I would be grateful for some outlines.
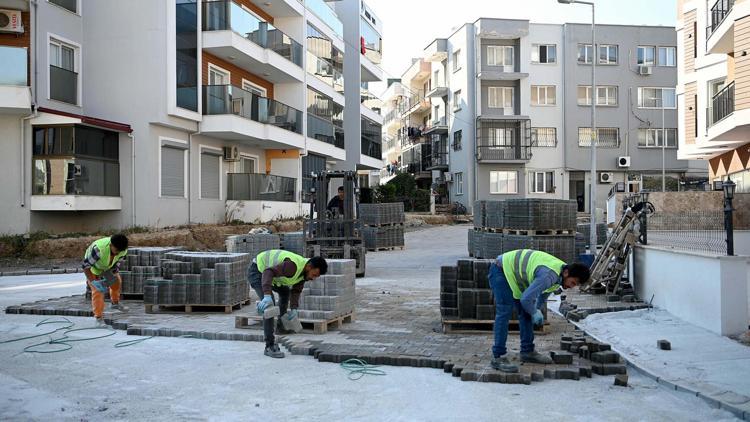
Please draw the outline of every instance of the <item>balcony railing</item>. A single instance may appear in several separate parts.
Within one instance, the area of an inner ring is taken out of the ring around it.
[[[382,101],[376,96],[367,90],[363,88],[360,89],[361,93],[360,94],[361,104],[370,109],[378,109],[381,105]]]
[[[427,172],[431,165],[432,160],[431,149],[431,145],[427,143],[425,144],[419,144],[403,152],[402,157],[403,166],[408,173],[416,173]]]
[[[302,56],[303,52],[302,45],[268,22],[263,21],[234,2],[226,0],[216,0],[203,3],[203,23],[202,27],[204,31],[233,30],[257,45],[271,50],[299,66],[302,66]]]
[[[733,113],[735,105],[735,83],[733,81],[712,97],[711,106],[709,109],[709,126],[717,123]]]
[[[296,202],[296,179],[287,177],[272,175],[252,173],[227,173],[227,200],[254,200],[271,201]]]
[[[449,163],[448,162],[449,155],[448,152],[448,138],[447,134],[442,136],[434,135],[437,140],[433,140],[431,148],[431,158],[430,169],[434,169],[447,168]]]
[[[98,196],[120,196],[120,169],[118,161],[112,161],[77,158],[35,158],[32,173],[32,195],[75,195]]]
[[[717,0],[715,4],[712,7],[709,13],[709,22],[710,24],[707,28],[707,39],[711,36],[729,14],[734,6],[734,0]]]
[[[77,104],[77,94],[78,90],[77,86],[78,80],[78,73],[65,69],[56,66],[50,65],[50,98],[56,100],[72,104]]]
[[[316,56],[311,51],[306,52],[307,58],[307,72],[317,77],[328,85],[332,86],[335,91],[343,94],[344,90],[344,76],[329,62]]]
[[[509,145],[495,145],[491,146],[485,145],[477,145],[477,161],[512,161],[531,160],[531,150],[530,146],[522,146],[518,144],[511,144]]]
[[[424,132],[427,133],[441,131],[448,131],[448,125],[447,121],[446,116],[441,117],[441,118],[428,122],[425,128]]]
[[[308,111],[307,116],[308,116],[307,120],[308,124],[307,129],[307,136],[314,139],[330,144],[342,149],[344,148],[344,132],[342,128],[334,124],[329,120],[316,116]]]
[[[305,4],[309,10],[313,12],[316,16],[329,26],[339,37],[343,39],[343,24],[333,9],[329,5],[328,3],[323,0],[306,0]]]
[[[0,46],[0,63],[3,63],[0,67],[0,85],[27,86],[28,66],[27,68],[28,58],[28,50],[25,48]]]
[[[203,87],[203,114],[208,115],[234,114],[257,122],[272,125],[300,134],[302,133],[302,112],[278,101],[257,95],[237,87],[229,85],[211,85]]]
[[[361,154],[380,160],[382,157],[382,146],[381,144],[365,138],[361,138]]]

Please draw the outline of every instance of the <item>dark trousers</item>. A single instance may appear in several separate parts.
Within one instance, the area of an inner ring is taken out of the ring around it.
[[[517,312],[520,328],[521,354],[534,352],[534,334],[531,316],[522,307],[520,301],[514,298],[512,291],[501,268],[494,264],[490,266],[489,278],[489,282],[494,294],[496,308],[495,313],[493,356],[499,357],[507,353],[506,345],[508,334],[508,325],[514,306]]]
[[[251,287],[256,293],[261,301],[264,296],[262,289],[262,274],[258,269],[257,264],[253,263],[248,269],[247,278]],[[280,314],[284,315],[288,308],[291,291],[290,287],[283,287],[273,286],[272,290],[278,294],[279,298],[278,305],[280,309]],[[267,346],[275,345],[275,338],[274,334],[276,323],[276,318],[270,318],[264,320],[263,324],[265,341]],[[276,305],[276,299],[272,293],[273,304]]]

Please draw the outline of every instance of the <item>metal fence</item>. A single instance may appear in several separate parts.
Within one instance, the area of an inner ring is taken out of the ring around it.
[[[696,211],[682,212],[678,214],[657,212],[648,216],[647,225],[647,241],[649,245],[660,246],[683,250],[695,251],[725,255],[727,253],[726,232],[724,225],[724,213],[720,210],[713,211]]]

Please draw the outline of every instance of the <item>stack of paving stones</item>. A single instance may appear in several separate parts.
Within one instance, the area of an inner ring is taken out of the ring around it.
[[[297,254],[303,256],[304,256],[305,243],[303,231],[298,232],[293,232],[279,233],[280,243],[280,248]]]
[[[528,199],[512,199],[500,201],[476,201],[474,205],[474,228],[470,230],[468,238],[469,255],[475,258],[494,258],[507,251],[524,248],[541,250],[550,253],[567,262],[573,261],[577,255],[575,236],[577,206],[575,201],[530,198]]]
[[[183,247],[132,247],[128,249],[128,253],[124,259],[120,266],[120,274],[122,279],[122,283],[120,293],[126,296],[135,296],[142,295],[144,291],[143,288],[147,279],[161,276],[160,263],[166,253],[183,250]],[[90,298],[90,290],[87,284],[87,289],[86,296]],[[108,291],[105,295],[105,299],[109,299]]]
[[[144,305],[192,305],[215,306],[233,306],[248,301],[250,297],[249,287],[246,277],[246,271],[252,260],[252,256],[247,253],[213,252],[195,252],[182,251],[167,253],[161,261],[161,277],[155,277],[147,279],[144,289]]]
[[[303,320],[329,320],[353,313],[355,301],[356,260],[347,259],[327,259],[328,267],[328,272],[314,280],[305,282],[304,288],[300,297],[299,318]]]
[[[608,231],[606,223],[596,223],[597,239],[597,245],[603,245],[607,239]],[[590,238],[590,224],[586,223],[578,224],[577,223],[576,230],[578,233],[582,234],[586,245],[588,245]]]
[[[267,250],[280,248],[280,238],[277,234],[263,233],[256,234],[234,235],[228,237],[225,242],[227,252],[234,253],[245,253],[250,254],[251,257],[255,257],[260,253]]]
[[[405,219],[403,203],[400,202],[396,203],[360,204],[359,209],[359,219],[363,225],[362,230],[365,243],[365,247],[369,250],[390,249],[404,246],[404,223]]]

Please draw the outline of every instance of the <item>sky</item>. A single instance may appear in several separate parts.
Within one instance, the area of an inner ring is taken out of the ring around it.
[[[555,0],[366,0],[383,24],[383,60],[381,64],[386,78],[399,78],[411,63],[411,57],[421,57],[424,48],[435,38],[447,38],[453,31],[464,23],[473,22],[480,17],[526,19],[538,23],[591,23],[591,7],[579,4],[570,5],[560,4]],[[676,0],[594,0],[596,7],[596,22],[603,24],[633,24],[674,26],[676,22]],[[371,84],[371,91],[377,95],[383,94],[385,83]]]

